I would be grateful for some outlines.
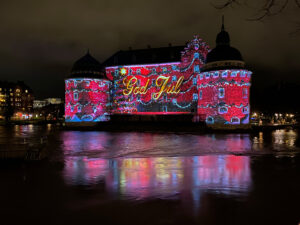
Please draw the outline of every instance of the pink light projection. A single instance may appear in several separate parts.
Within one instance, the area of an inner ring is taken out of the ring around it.
[[[110,81],[101,79],[81,78],[75,78],[71,79],[67,79],[65,82],[65,122],[86,122],[109,121],[110,94]]]
[[[164,114],[175,113],[196,113],[198,97],[197,86],[197,76],[204,64],[206,56],[209,50],[208,45],[196,36],[187,46],[183,52],[181,62],[166,63],[158,64],[137,65],[106,67],[106,75],[112,79],[114,83],[112,90],[113,91],[112,102],[113,113],[141,114],[142,113]]]
[[[198,93],[199,97],[198,104],[198,114],[205,119],[207,124],[249,124],[250,105],[249,101],[251,81],[251,72],[243,69],[237,70],[231,69],[233,70],[218,70],[201,73],[198,77]]]

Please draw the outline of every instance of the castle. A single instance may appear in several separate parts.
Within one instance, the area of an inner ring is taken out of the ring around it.
[[[140,120],[147,117],[151,117],[176,115],[180,116],[189,115],[194,122],[203,121],[209,126],[219,128],[234,127],[245,128],[249,126],[250,105],[249,98],[252,72],[246,69],[242,56],[238,50],[230,46],[230,35],[225,31],[223,22],[221,30],[216,39],[216,47],[211,50],[207,44],[197,36],[185,46],[171,46],[163,48],[151,48],[136,50],[120,51],[116,53],[101,64],[88,53],[74,64],[69,77],[65,81],[65,123],[70,124],[92,124],[96,122],[108,121],[115,115],[121,116],[129,115]]]

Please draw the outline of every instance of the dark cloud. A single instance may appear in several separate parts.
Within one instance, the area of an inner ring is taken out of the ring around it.
[[[252,22],[245,20],[254,13],[251,7],[235,7],[220,11],[214,8],[211,1],[196,1],[154,0],[149,1],[133,0],[126,1],[122,0],[69,0],[40,0],[17,1],[12,0],[0,2],[0,19],[1,23],[0,38],[2,44],[0,50],[0,79],[15,80],[23,80],[32,86],[38,97],[58,96],[63,94],[63,80],[71,68],[74,61],[83,55],[88,47],[97,59],[103,61],[119,49],[138,48],[144,48],[148,45],[155,47],[167,46],[169,42],[175,45],[181,45],[192,39],[196,33],[213,48],[216,35],[220,28],[221,14],[225,15],[225,25],[231,36],[232,45],[240,50],[244,58],[254,71],[258,80],[262,80],[258,85],[269,78],[273,81],[283,79],[300,82],[298,77],[300,69],[299,63],[300,55],[299,35],[290,35],[296,28],[296,22],[300,20],[299,15],[299,10],[291,5],[281,14],[275,17],[268,18],[263,22]]]

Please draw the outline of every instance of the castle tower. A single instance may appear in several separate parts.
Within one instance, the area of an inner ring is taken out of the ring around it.
[[[251,75],[253,73],[245,68],[245,63],[239,51],[236,49],[230,46],[230,39],[229,34],[225,30],[223,20],[221,31],[217,36],[216,41],[216,47],[209,52],[206,59],[206,62],[198,78],[198,93],[199,97],[197,110],[199,117],[206,121],[207,125],[216,128],[245,128],[249,127],[250,104],[249,100]]]
[[[111,83],[104,74],[101,64],[87,52],[87,54],[75,62],[72,69],[69,77],[65,81],[65,122],[68,124],[83,125],[94,125],[94,122],[109,121],[110,101],[110,89]]]

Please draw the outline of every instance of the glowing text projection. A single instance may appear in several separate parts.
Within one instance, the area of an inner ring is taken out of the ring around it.
[[[155,84],[158,89],[159,89],[157,93],[153,92],[153,99],[157,100],[161,97],[163,93],[172,94],[178,94],[180,91],[180,87],[184,79],[184,75],[180,77],[175,84],[172,84],[170,77],[171,76],[160,76],[155,80]],[[136,94],[145,94],[148,92],[149,88],[150,79],[147,79],[146,84],[143,86],[137,86],[138,80],[136,77],[132,77],[129,79],[124,78],[123,80],[123,84],[127,88],[123,90],[123,94],[125,95]]]

